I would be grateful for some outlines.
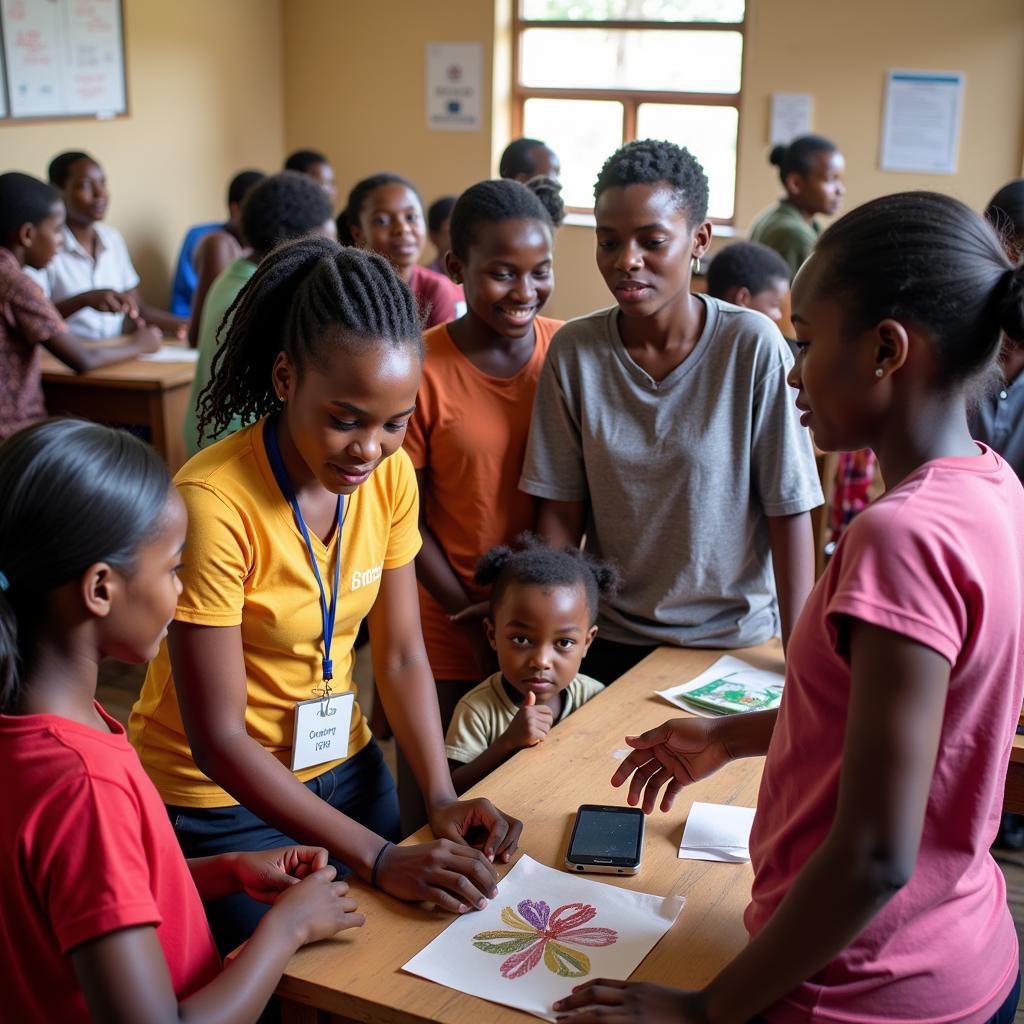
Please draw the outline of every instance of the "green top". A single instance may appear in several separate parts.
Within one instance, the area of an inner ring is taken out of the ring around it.
[[[789,267],[791,281],[802,264],[809,256],[821,232],[821,226],[815,221],[808,222],[793,203],[787,198],[783,198],[773,207],[765,211],[756,218],[749,234],[749,241],[762,243],[775,250],[785,261]]]
[[[231,304],[256,271],[257,265],[248,258],[243,257],[235,260],[217,277],[207,292],[201,316],[198,343],[198,357],[195,377],[184,421],[184,439],[187,456],[191,457],[204,447],[244,426],[242,420],[235,420],[215,438],[204,437],[201,443],[198,434],[197,402],[200,394],[210,380],[212,364],[217,348],[217,330]]]

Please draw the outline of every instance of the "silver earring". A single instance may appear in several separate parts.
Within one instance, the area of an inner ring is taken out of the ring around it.
[[[700,276],[702,268],[700,258],[698,255],[691,258],[691,271],[693,275]]]
[[[875,378],[882,378],[884,374],[883,368],[879,367],[874,370]]]

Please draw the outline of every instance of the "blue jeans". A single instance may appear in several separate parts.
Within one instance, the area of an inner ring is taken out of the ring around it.
[[[382,837],[397,842],[400,837],[399,811],[395,784],[376,741],[372,739],[366,747],[339,765],[303,784],[331,806]],[[167,809],[181,848],[187,858],[211,856],[239,850],[264,850],[286,845],[295,845],[297,841],[264,822],[249,810],[240,805],[212,808],[193,808],[168,805]],[[224,956],[250,936],[269,907],[242,893],[206,904],[207,913],[218,948]],[[352,871],[343,863],[331,857],[340,879]]]

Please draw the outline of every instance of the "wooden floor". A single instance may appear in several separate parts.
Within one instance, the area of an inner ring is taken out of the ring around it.
[[[100,702],[119,721],[126,723],[131,707],[138,695],[145,673],[145,668],[109,661],[102,665],[97,695]],[[994,851],[994,855],[1002,870],[1006,879],[1008,901],[1014,918],[1022,950],[1024,950],[1024,852]],[[357,658],[355,674],[359,687],[360,705],[367,709],[371,706],[373,693],[372,674],[367,657]],[[395,770],[393,741],[387,741],[381,745],[392,772]],[[1016,1015],[1017,1024],[1024,1024],[1024,999]]]

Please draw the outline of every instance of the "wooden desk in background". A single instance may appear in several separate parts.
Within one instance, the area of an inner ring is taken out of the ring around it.
[[[557,727],[540,747],[521,751],[473,790],[526,823],[521,848],[543,864],[561,868],[575,811],[580,803],[625,804],[625,789],[613,790],[609,781],[618,762],[612,753],[625,747],[625,732],[638,733],[682,713],[654,696],[653,691],[687,680],[707,668],[722,652],[661,648]],[[354,1021],[399,1024],[439,1021],[443,1024],[525,1024],[531,1017],[401,972],[401,966],[449,924],[450,917],[405,904],[356,882],[352,889],[366,918],[364,928],[300,951],[289,964],[278,990],[284,1002],[284,1024],[349,1024]],[[642,869],[635,878],[596,876],[601,882],[660,895],[683,894],[687,902],[674,926],[634,973],[634,979],[701,987],[744,947],[747,937],[741,920],[753,880],[750,865],[677,859],[685,817],[693,800],[754,806],[764,759],[749,759],[732,764],[710,778],[684,790],[670,814],[655,813],[648,820]],[[737,652],[762,668],[783,671],[781,646],[777,641]]]
[[[167,462],[172,474],[186,461],[183,433],[184,418],[196,368],[196,361],[158,362],[134,359],[78,374],[47,352],[41,352],[42,381],[47,411],[50,415],[70,414],[94,421],[121,426],[145,425],[149,430],[151,443]]]
[[[1007,772],[1004,797],[1004,810],[1011,813],[1024,814],[1024,736],[1014,735]]]

